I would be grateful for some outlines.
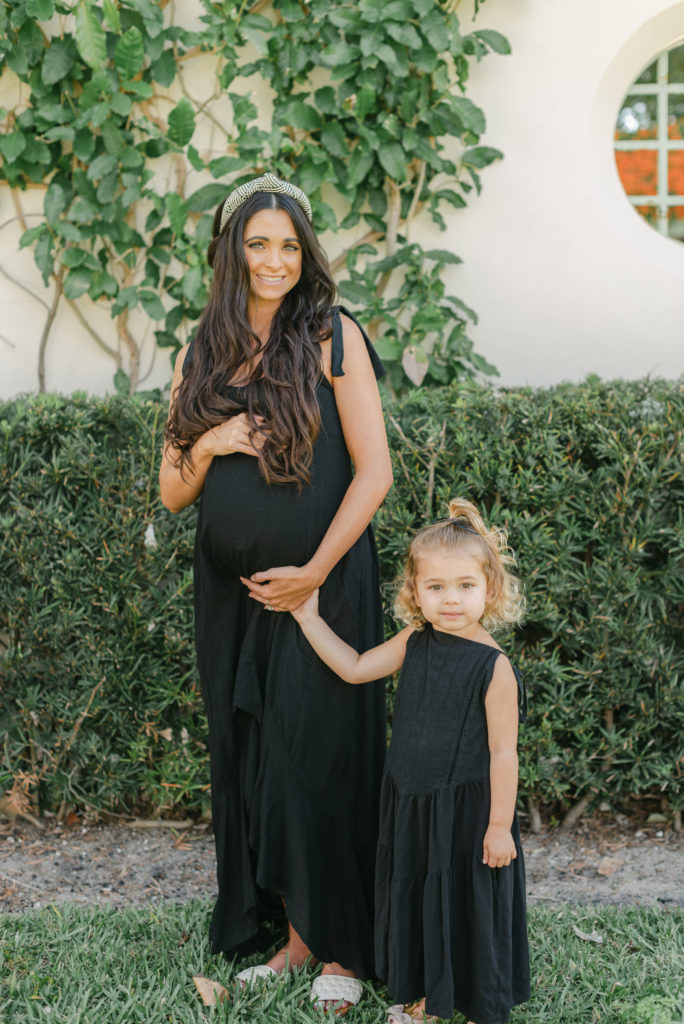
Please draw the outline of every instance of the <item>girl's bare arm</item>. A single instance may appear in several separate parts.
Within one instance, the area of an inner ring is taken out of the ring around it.
[[[497,659],[485,701],[490,757],[490,777],[491,799],[489,823],[483,845],[483,862],[493,868],[506,866],[517,856],[511,832],[516,800],[518,779],[517,735],[518,731],[518,687],[514,672],[507,657],[501,656]]]
[[[407,640],[413,629],[407,627],[388,641],[361,654],[357,652],[337,635],[318,614],[318,591],[315,591],[307,600],[292,612],[310,644],[319,657],[338,675],[348,683],[357,684],[372,681],[394,673],[400,668],[404,660]]]

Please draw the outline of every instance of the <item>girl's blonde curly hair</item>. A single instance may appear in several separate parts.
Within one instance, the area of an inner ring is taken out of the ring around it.
[[[394,611],[396,616],[406,624],[422,629],[426,621],[415,600],[415,583],[418,559],[427,552],[443,549],[452,551],[464,548],[478,557],[487,582],[489,595],[481,622],[486,631],[494,631],[509,628],[523,619],[525,602],[519,581],[510,571],[516,564],[514,556],[508,544],[506,531],[496,527],[487,528],[476,507],[464,498],[454,498],[448,504],[449,518],[424,527],[415,536],[409,547],[404,571],[399,581],[400,588],[395,599]]]

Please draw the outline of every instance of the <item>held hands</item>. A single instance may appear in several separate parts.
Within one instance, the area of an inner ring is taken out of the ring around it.
[[[491,868],[507,866],[518,857],[510,829],[490,824],[485,835],[483,843],[483,863]]]
[[[201,448],[203,452],[212,456],[218,456],[239,453],[257,456],[263,444],[265,437],[263,432],[255,433],[250,441],[250,425],[247,413],[240,413],[226,420],[207,431],[197,443]],[[256,416],[255,420],[259,427],[264,421],[263,417]]]
[[[317,588],[296,608],[291,609],[291,613],[297,622],[301,625],[308,621],[312,620],[318,617],[318,601],[319,591]]]
[[[311,570],[306,565],[301,567],[290,566],[274,568],[261,572],[254,573],[250,579],[240,577],[241,581],[249,590],[249,596],[262,604],[270,611],[291,611],[296,609],[312,596],[322,581],[314,576]]]

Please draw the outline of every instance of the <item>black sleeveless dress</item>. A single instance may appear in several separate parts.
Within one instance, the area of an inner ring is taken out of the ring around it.
[[[410,636],[395,700],[391,742],[382,784],[376,883],[376,969],[394,999],[403,1003],[426,997],[426,1012],[448,1019],[457,1010],[477,1024],[502,1024],[509,1019],[509,1008],[529,999],[529,964],[526,925],[524,864],[516,815],[512,829],[518,857],[507,867],[492,869],[482,863],[482,844],[489,820],[490,802],[489,761],[485,698],[499,651],[487,645],[436,631],[429,625]],[[517,674],[522,719],[526,713],[522,678]]]
[[[364,978],[373,972],[373,879],[377,832],[378,796],[385,750],[385,709],[383,680],[359,688],[344,683],[316,657],[291,614],[270,612],[251,598],[238,577],[273,567],[305,564],[315,552],[340,505],[353,476],[331,384],[323,377],[317,388],[322,424],[314,450],[310,484],[299,493],[294,485],[266,485],[252,456],[233,454],[213,459],[201,495],[195,545],[195,626],[199,668],[209,727],[212,799],[219,891],[209,930],[212,952],[231,951],[245,945],[283,897],[291,923],[319,961],[338,961]],[[338,634],[360,651],[379,644],[383,638],[377,559],[370,526],[331,572],[320,590],[320,612]],[[332,375],[343,376],[342,330],[338,311],[333,318]],[[376,377],[385,371],[364,333]],[[231,387],[238,402],[244,388]]]

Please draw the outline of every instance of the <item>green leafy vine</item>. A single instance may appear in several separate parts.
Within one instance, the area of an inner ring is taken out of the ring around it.
[[[453,0],[362,0],[355,4],[315,0],[197,0],[198,21],[172,0],[0,0],[0,67],[17,80],[15,105],[1,110],[0,177],[11,190],[24,246],[30,246],[44,282],[53,292],[46,319],[39,355],[39,387],[45,390],[44,356],[58,306],[64,301],[118,370],[117,382],[135,391],[144,380],[142,323],[154,322],[156,344],[175,350],[187,341],[206,299],[208,278],[203,254],[211,231],[210,211],[231,186],[269,169],[298,183],[311,196],[317,227],[334,235],[333,266],[343,295],[371,325],[394,391],[495,370],[474,350],[466,330],[475,313],[445,289],[443,268],[460,260],[450,249],[426,250],[410,236],[414,220],[423,213],[445,229],[444,209],[464,207],[471,193],[480,191],[480,171],[502,154],[480,142],[486,124],[482,111],[464,95],[472,61],[510,51],[505,37],[489,29],[462,33]],[[30,225],[20,195],[28,188],[43,189],[43,216]],[[94,328],[93,305],[107,307],[117,327],[114,339]],[[192,66],[206,69],[209,60],[214,80],[203,78],[202,95],[189,85]]]

